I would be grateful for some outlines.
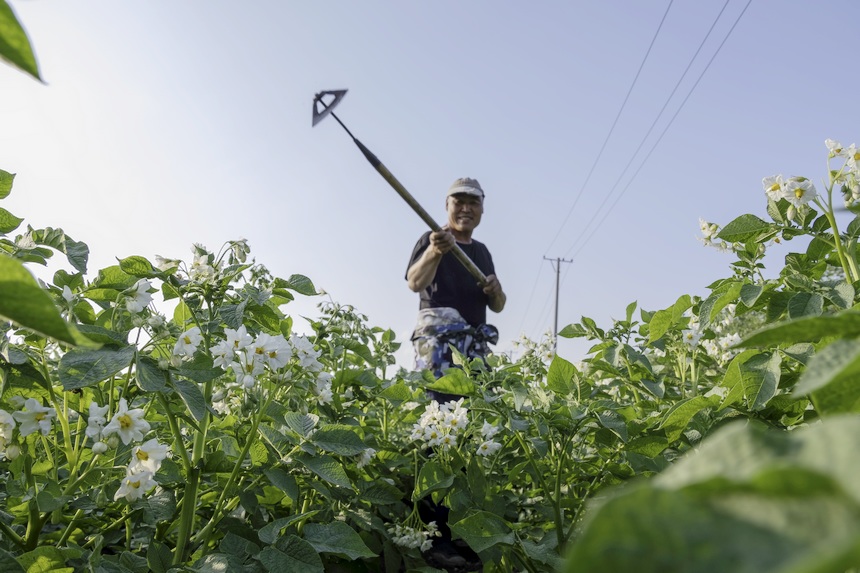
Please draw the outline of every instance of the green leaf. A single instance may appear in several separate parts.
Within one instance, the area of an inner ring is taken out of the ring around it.
[[[319,420],[318,416],[311,414],[302,414],[295,412],[289,412],[284,415],[284,419],[288,427],[293,431],[303,437],[308,437],[315,428]]]
[[[167,573],[172,566],[172,552],[165,544],[153,539],[149,545],[146,555],[148,569],[154,573]]]
[[[23,219],[15,216],[5,209],[0,208],[0,233],[10,233],[19,227]]]
[[[193,314],[191,310],[184,301],[180,301],[175,308],[173,318],[174,322],[179,325],[183,329],[185,329],[187,323],[193,320]]]
[[[41,81],[38,65],[27,34],[6,0],[0,0],[0,57],[11,65]]]
[[[66,391],[87,387],[108,379],[129,366],[134,358],[136,350],[132,345],[118,349],[109,347],[92,350],[72,350],[61,357],[59,364],[59,380]]]
[[[743,364],[753,356],[760,353],[756,350],[746,350],[734,357],[726,369],[726,373],[720,383],[720,386],[730,389],[720,405],[718,409],[722,409],[735,403],[741,400],[744,396],[743,372],[742,368]]]
[[[578,324],[569,324],[561,329],[557,335],[565,338],[575,338],[587,336],[588,332],[584,327]]]
[[[413,495],[413,501],[417,501],[433,491],[448,489],[454,483],[454,475],[442,465],[432,460],[427,462],[421,467]]]
[[[666,309],[655,312],[649,323],[649,342],[654,342],[660,338],[683,317],[684,312],[692,306],[692,301],[689,295],[682,295],[672,306]]]
[[[198,422],[203,420],[207,410],[207,406],[202,392],[197,383],[179,378],[172,380],[174,387],[179,394],[191,414]]]
[[[19,566],[28,573],[74,573],[74,567],[66,567],[66,560],[60,550],[56,547],[42,546],[30,551],[19,555],[17,559]]]
[[[667,439],[671,443],[678,439],[693,417],[702,410],[713,405],[712,400],[704,396],[698,396],[678,401],[666,412],[659,428],[665,431]]]
[[[798,293],[789,300],[788,306],[789,318],[796,319],[809,316],[820,316],[823,311],[823,297],[817,293]]]
[[[761,329],[742,341],[739,345],[748,347],[752,346],[759,347],[807,342],[816,342],[825,337],[831,336],[846,337],[852,337],[860,335],[860,312],[854,311],[845,311],[838,314],[814,317],[808,317],[787,321]]]
[[[138,384],[141,389],[147,392],[157,392],[163,390],[167,384],[169,377],[168,372],[159,368],[157,361],[147,356],[138,356],[136,363],[136,379]]]
[[[243,573],[243,561],[239,556],[223,553],[211,553],[204,556],[194,563],[192,570],[198,573]],[[174,568],[173,571],[179,571],[179,569]],[[100,573],[98,569],[96,571]]]
[[[468,396],[474,394],[475,390],[475,386],[471,379],[459,368],[452,368],[444,375],[431,384],[427,385],[426,388],[436,391],[461,396]]]
[[[0,253],[0,318],[5,318],[40,334],[71,344],[79,344],[81,337],[76,337],[73,333],[73,326],[64,321],[50,296],[41,288],[33,277],[20,262]]]
[[[763,233],[771,230],[772,225],[751,214],[745,214],[735,219],[726,225],[718,234],[718,238],[730,243],[737,242],[745,243]]]
[[[277,488],[286,494],[291,500],[296,501],[299,495],[299,489],[298,484],[295,478],[285,471],[279,468],[269,468],[263,471],[270,483]]]
[[[345,456],[354,456],[362,453],[367,449],[366,445],[354,431],[342,429],[321,429],[310,435],[310,442],[322,449],[326,451]]]
[[[750,410],[755,411],[762,410],[776,393],[781,374],[780,366],[782,361],[780,352],[774,352],[755,355],[741,365],[744,391]]]
[[[146,258],[142,256],[132,256],[119,260],[119,265],[122,271],[130,275],[141,278],[151,278],[160,274]]]
[[[312,511],[298,514],[283,518],[278,518],[261,528],[258,532],[258,536],[261,541],[267,544],[274,544],[281,536],[281,531],[290,525],[299,521],[306,520],[319,512],[319,510]]]
[[[342,464],[332,457],[328,455],[313,457],[303,453],[295,458],[307,468],[324,480],[335,485],[347,488],[352,488],[352,484],[343,468]]]
[[[89,248],[85,243],[75,241],[66,235],[62,229],[54,229],[49,227],[44,229],[31,231],[31,237],[36,243],[48,246],[65,254],[70,264],[77,270],[82,273],[86,273],[89,254]]]
[[[94,325],[78,324],[76,326],[79,332],[95,343],[117,346],[128,346],[128,332],[120,332],[99,326]]]
[[[303,532],[304,539],[313,546],[318,553],[331,553],[352,560],[375,557],[375,553],[370,550],[355,530],[345,523],[335,521],[325,524],[309,523],[305,525]]]
[[[403,382],[397,382],[381,391],[378,396],[388,401],[394,406],[399,407],[402,403],[413,399],[412,391]]]
[[[810,360],[793,392],[794,396],[812,395],[812,400],[820,414],[825,415],[846,412],[857,412],[860,408],[860,387],[857,383],[857,378],[860,371],[860,339],[842,339],[834,342],[818,351]]]
[[[0,200],[8,197],[11,192],[15,175],[4,170],[0,169]]]
[[[669,442],[665,437],[653,435],[639,437],[629,441],[625,447],[627,451],[644,455],[650,458],[656,457],[669,446]]]
[[[372,482],[361,481],[356,484],[359,490],[360,498],[365,501],[374,505],[389,505],[399,503],[405,496],[397,487],[381,480],[371,481]]]
[[[117,265],[113,265],[99,270],[97,278],[92,284],[93,288],[110,289],[121,291],[125,290],[131,287],[137,282],[137,278],[126,273]]]
[[[743,284],[740,291],[740,299],[749,309],[753,306],[763,292],[763,286],[749,283],[747,284]]]
[[[268,572],[278,573],[295,571],[305,573],[325,573],[322,561],[318,554],[311,544],[294,535],[289,535],[279,539],[274,545],[264,548],[257,557]]]
[[[597,413],[597,418],[601,425],[615,434],[624,442],[626,442],[628,438],[628,432],[625,420],[616,412],[611,410],[608,410]]]
[[[318,293],[312,282],[308,277],[299,274],[295,274],[290,276],[287,280],[276,278],[274,282],[274,288],[285,288],[293,290],[301,294],[309,296],[317,295]]]
[[[555,355],[549,367],[547,374],[547,387],[552,391],[559,395],[566,396],[570,394],[573,388],[573,380],[576,373],[576,368],[572,363],[557,355]]]
[[[12,554],[3,549],[0,549],[0,569],[6,573],[25,573],[24,570]]]
[[[451,531],[454,535],[463,539],[475,551],[479,553],[499,544],[506,545],[513,545],[515,541],[515,535],[506,521],[494,514],[484,511],[475,511],[459,521],[450,524]]]

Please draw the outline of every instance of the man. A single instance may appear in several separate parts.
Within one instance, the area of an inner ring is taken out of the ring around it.
[[[418,324],[412,338],[416,351],[416,368],[431,368],[438,378],[452,363],[450,343],[467,357],[484,357],[489,351],[488,345],[498,342],[498,331],[486,323],[486,309],[501,313],[507,298],[496,276],[490,252],[484,244],[472,239],[473,230],[480,224],[483,212],[484,193],[478,181],[471,178],[459,178],[451,185],[446,196],[447,224],[439,232],[427,232],[418,241],[413,251],[406,274],[408,285],[411,290],[420,294],[420,306]],[[456,243],[486,276],[486,284],[481,286],[469,272],[451,252]]]

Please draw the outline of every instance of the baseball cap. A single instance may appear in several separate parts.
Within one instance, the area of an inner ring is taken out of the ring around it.
[[[475,196],[484,199],[484,193],[478,181],[472,178],[465,177],[456,179],[452,185],[449,188],[446,196],[449,196],[457,194],[465,194]]]

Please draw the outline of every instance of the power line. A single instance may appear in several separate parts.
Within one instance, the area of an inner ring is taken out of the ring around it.
[[[599,222],[586,239],[573,255],[575,257],[587,244],[605,220],[635,179],[665,135],[668,130],[709,68],[712,63],[750,5],[753,0],[748,0],[747,4],[741,12],[700,75],[664,129],[639,166],[636,171]]]
[[[683,81],[708,39],[711,35],[717,23],[731,0],[727,0],[714,20],[708,31],[666,100],[637,147],[619,176],[611,188],[609,193],[605,194],[603,200],[587,223],[582,229],[570,248],[566,254],[573,250],[589,230],[599,214],[620,183],[650,135]]]
[[[670,0],[666,10],[648,48],[636,74],[628,90],[623,102],[603,143],[574,201],[547,250],[551,249],[560,234],[566,225],[591,177],[606,147],[638,79],[665,21],[674,0]]]

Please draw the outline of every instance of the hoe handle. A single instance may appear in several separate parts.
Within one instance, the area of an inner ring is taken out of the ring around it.
[[[396,178],[381,162],[376,156],[357,139],[353,138],[356,144],[368,160],[381,175],[433,231],[438,231],[442,229],[405,188]],[[452,253],[478,281],[481,286],[486,286],[487,278],[483,273],[460,247],[455,243]]]

